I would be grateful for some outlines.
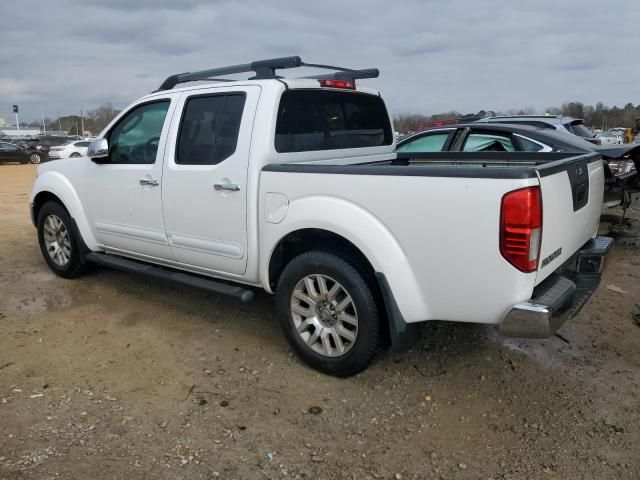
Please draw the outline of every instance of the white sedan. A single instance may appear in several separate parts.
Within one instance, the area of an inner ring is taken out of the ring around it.
[[[600,140],[602,145],[614,145],[623,143],[621,136],[614,132],[601,132],[596,135],[596,138]]]
[[[76,158],[87,155],[87,151],[90,141],[86,140],[81,140],[79,141],[72,141],[59,146],[54,147],[50,148],[48,155],[50,159],[69,158]]]

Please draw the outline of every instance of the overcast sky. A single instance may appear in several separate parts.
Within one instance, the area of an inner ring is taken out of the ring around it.
[[[23,120],[39,119],[41,112],[51,118],[93,108],[108,101],[120,108],[157,87],[168,74],[252,61],[257,59],[296,54],[308,62],[329,63],[354,67],[380,67],[381,79],[364,81],[370,86],[381,89],[393,113],[414,112],[429,114],[451,110],[474,112],[484,109],[505,109],[532,106],[539,110],[571,100],[611,104],[640,103],[640,2],[636,0],[520,0],[421,0],[410,1],[346,0],[219,1],[209,0],[0,0],[0,116],[12,120],[11,104],[19,103]]]

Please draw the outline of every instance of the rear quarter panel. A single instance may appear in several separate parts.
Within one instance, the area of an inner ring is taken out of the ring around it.
[[[343,236],[356,245],[368,258],[375,270],[385,274],[401,312],[407,322],[431,320],[448,320],[483,323],[498,323],[511,305],[530,298],[535,282],[535,273],[523,274],[502,259],[499,249],[499,222],[501,197],[509,191],[537,184],[538,179],[487,179],[303,173],[263,171],[261,175],[260,198],[260,270],[263,285],[268,285],[268,263],[273,249],[279,240],[289,233],[302,228],[322,228]],[[287,199],[284,215],[280,210],[275,224],[264,219],[274,217],[267,207],[266,196],[274,193],[282,194]]]

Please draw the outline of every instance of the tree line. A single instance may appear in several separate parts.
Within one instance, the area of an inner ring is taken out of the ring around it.
[[[600,102],[595,105],[588,105],[581,102],[567,102],[558,107],[549,107],[541,112],[531,107],[519,109],[509,109],[505,111],[483,110],[479,112],[463,114],[456,111],[451,111],[430,115],[405,113],[394,116],[394,127],[396,131],[404,133],[412,131],[418,131],[428,126],[428,122],[447,120],[452,119],[473,121],[486,116],[507,115],[533,115],[537,114],[564,115],[585,120],[586,125],[593,129],[609,130],[616,127],[635,128],[636,120],[640,119],[640,104],[634,106],[631,102],[621,108],[616,106],[609,107]]]
[[[428,122],[447,120],[453,119],[473,121],[486,116],[507,115],[529,115],[540,114],[563,115],[583,119],[587,125],[593,129],[607,130],[616,127],[635,128],[636,122],[640,117],[640,104],[635,105],[628,103],[622,108],[615,106],[609,107],[600,102],[595,105],[588,105],[581,102],[566,102],[560,107],[549,107],[542,112],[530,107],[519,109],[509,109],[505,111],[483,110],[476,113],[463,114],[456,111],[450,111],[429,115],[413,113],[407,113],[394,116],[394,130],[404,133],[420,130],[428,126]],[[84,128],[95,135],[102,131],[119,112],[110,102],[88,111],[83,116]],[[70,135],[80,135],[81,119],[79,115],[66,115],[55,119],[45,118],[46,131],[56,131],[61,130]],[[43,123],[35,121],[27,125],[34,127],[41,127]]]
[[[82,118],[78,115],[66,115],[53,119],[45,117],[44,123],[48,132],[53,131],[61,131],[65,132],[69,135],[82,135],[81,128],[84,123],[84,131],[90,131],[94,136],[105,128],[109,123],[121,110],[114,108],[110,102],[91,110],[84,112]],[[26,125],[33,127],[42,128],[42,122],[34,121]]]

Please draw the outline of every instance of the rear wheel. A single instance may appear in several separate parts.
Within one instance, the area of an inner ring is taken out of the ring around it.
[[[40,210],[37,221],[39,246],[47,264],[56,275],[67,278],[72,278],[82,275],[87,269],[80,235],[67,211],[58,202],[47,202]]]
[[[282,328],[291,346],[306,364],[324,373],[340,377],[353,375],[365,369],[376,355],[380,342],[380,322],[378,309],[372,288],[365,279],[367,275],[359,269],[332,253],[321,251],[312,251],[299,255],[286,266],[279,280],[276,295],[277,309]]]
[[[73,152],[70,156],[70,158],[79,158],[81,156],[80,153],[76,152]]]
[[[37,153],[32,153],[29,158],[30,162],[33,164],[38,164],[41,162],[41,158],[39,154]]]

